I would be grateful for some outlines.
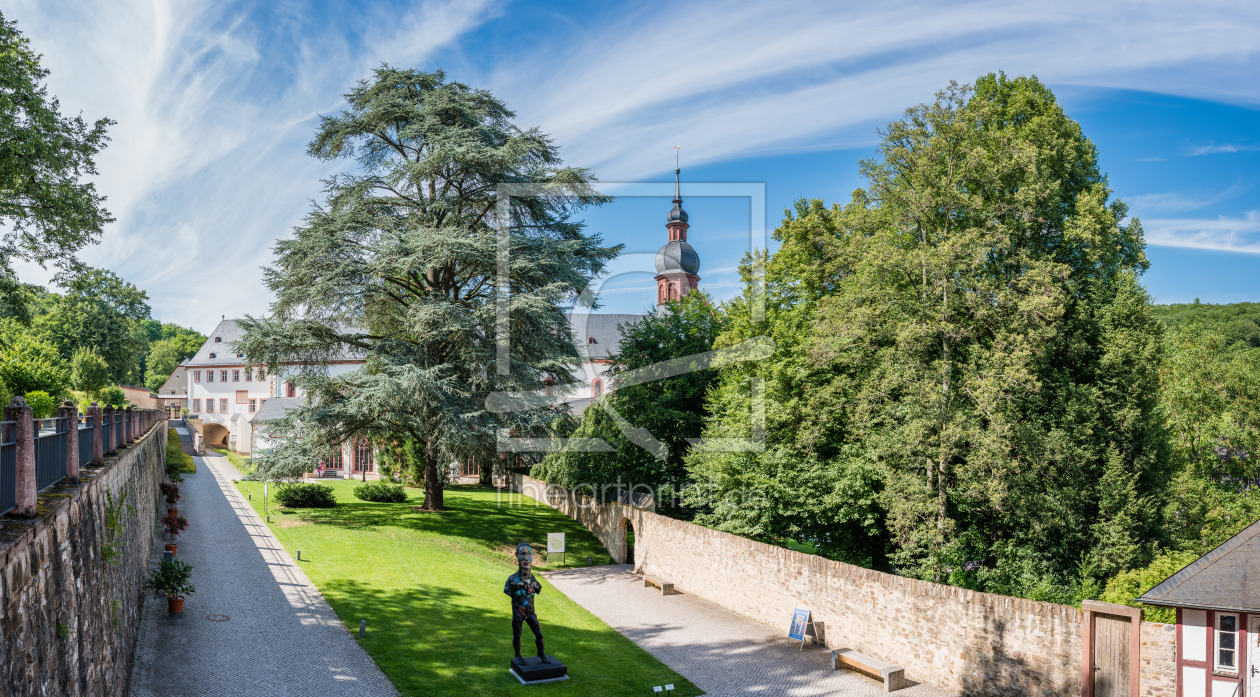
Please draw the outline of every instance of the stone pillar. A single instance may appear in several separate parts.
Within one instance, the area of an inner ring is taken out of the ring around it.
[[[65,400],[58,410],[58,415],[66,425],[67,431],[66,456],[66,483],[77,483],[79,479],[79,442],[78,411],[77,406],[72,400]]]
[[[36,513],[37,485],[35,462],[35,436],[32,410],[22,396],[14,397],[10,405],[4,409],[4,421],[16,422],[15,506],[10,515],[22,517],[34,517]]]
[[[92,419],[93,429],[92,464],[99,466],[103,461],[104,452],[103,441],[102,410],[96,402],[92,402],[88,410],[88,414]]]
[[[115,453],[117,449],[116,436],[116,426],[113,422],[116,417],[117,412],[112,405],[107,405],[102,412],[102,427],[107,416],[110,423],[107,429],[104,433],[104,454],[109,455]]]

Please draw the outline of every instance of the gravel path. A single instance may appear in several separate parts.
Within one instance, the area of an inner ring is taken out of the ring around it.
[[[714,697],[730,697],[739,695],[809,697],[827,695],[872,696],[885,694],[882,683],[846,670],[832,671],[829,651],[808,645],[800,652],[798,642],[789,647],[786,637],[788,619],[778,631],[686,593],[662,597],[656,588],[644,588],[642,579],[634,574],[630,565],[613,565],[548,571],[544,576],[553,586]],[[917,684],[894,693],[906,697],[945,697],[948,693],[926,684]],[[575,680],[580,680],[579,668],[571,666]],[[563,660],[563,647],[556,646],[556,655]],[[828,634],[837,630],[828,626]]]
[[[262,695],[298,697],[396,697],[397,691],[378,668],[231,482],[241,476],[225,457],[211,454],[196,458],[198,473],[186,476],[181,489],[180,514],[189,520],[189,527],[179,538],[178,557],[194,566],[193,582],[198,591],[187,598],[182,616],[168,614],[165,599],[148,595],[142,617],[131,694],[135,697],[192,697]],[[163,548],[160,534],[153,549],[153,564],[161,559]]]

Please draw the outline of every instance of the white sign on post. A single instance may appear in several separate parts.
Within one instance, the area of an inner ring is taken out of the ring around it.
[[[565,552],[565,533],[562,532],[558,533],[548,533],[548,553],[561,553]]]
[[[558,533],[548,533],[547,543],[548,549],[548,555],[558,553],[562,553],[562,565],[566,559],[565,551],[565,533],[560,532]]]

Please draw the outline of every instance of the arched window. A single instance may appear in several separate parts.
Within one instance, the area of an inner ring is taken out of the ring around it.
[[[598,398],[602,396],[604,387],[602,379],[596,377],[592,382],[592,398]]]
[[[372,472],[374,463],[372,447],[370,442],[366,439],[359,439],[355,445],[355,453],[354,472],[361,473]]]

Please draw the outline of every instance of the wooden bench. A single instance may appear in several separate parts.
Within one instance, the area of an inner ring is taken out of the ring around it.
[[[656,578],[654,578],[644,575],[644,587],[655,586],[659,588],[662,595],[670,595],[675,593],[673,583]]]
[[[886,693],[901,689],[907,686],[904,674],[904,668],[881,660],[870,657],[851,649],[838,649],[831,652],[833,671],[842,668],[852,669],[882,680]]]

